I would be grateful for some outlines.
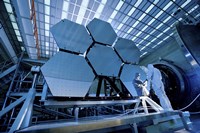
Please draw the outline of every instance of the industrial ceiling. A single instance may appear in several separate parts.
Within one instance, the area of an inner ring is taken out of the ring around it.
[[[199,22],[200,18],[200,9],[198,0],[4,0],[0,3],[2,8],[3,4],[8,17],[1,17],[1,22],[1,23],[5,29],[13,29],[6,32],[13,47],[17,55],[19,47],[22,52],[24,49],[31,59],[51,58],[59,50],[55,41],[50,31],[50,28],[64,18],[85,26],[94,18],[98,18],[104,21],[109,22],[119,37],[121,37],[132,40],[142,53],[141,58],[143,58],[150,54],[163,45],[169,45],[171,41],[175,41],[173,34],[173,25],[177,22],[181,22],[187,24],[195,24]],[[6,12],[1,8],[1,16]],[[3,23],[11,23],[9,25]]]

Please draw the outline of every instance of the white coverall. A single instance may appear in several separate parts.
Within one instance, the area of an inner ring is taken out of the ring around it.
[[[166,110],[173,110],[170,102],[165,92],[163,83],[162,82],[162,77],[160,71],[151,64],[148,64],[148,69],[147,78],[148,82],[147,89],[149,91],[152,84],[152,88],[155,92],[155,93],[159,99],[160,101],[160,103],[163,109]]]

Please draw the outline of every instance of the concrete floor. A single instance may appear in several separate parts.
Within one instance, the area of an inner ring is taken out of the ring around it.
[[[190,119],[192,123],[193,128],[192,131],[187,131],[184,129],[173,132],[176,133],[200,133],[200,112],[197,116],[197,113],[196,115],[192,115],[191,114]]]

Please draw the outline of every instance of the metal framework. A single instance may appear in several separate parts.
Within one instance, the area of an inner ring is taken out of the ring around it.
[[[141,129],[149,133],[154,132],[161,132],[168,131],[169,128],[175,130],[176,128],[185,127],[188,131],[190,128],[189,121],[189,115],[176,111],[172,111],[163,110],[163,108],[147,96],[139,96],[132,92],[130,85],[133,74],[142,70],[138,65],[133,66],[139,59],[140,53],[136,47],[131,47],[132,41],[125,40],[121,42],[119,38],[117,41],[122,47],[110,46],[116,39],[114,31],[109,23],[96,19],[88,25],[93,40],[88,40],[89,44],[93,41],[92,46],[86,45],[85,52],[81,55],[73,53],[73,47],[82,43],[82,39],[71,36],[70,32],[68,36],[63,39],[62,35],[65,35],[66,29],[60,35],[58,31],[64,27],[67,29],[73,25],[67,20],[61,22],[61,25],[56,25],[55,30],[53,33],[58,42],[63,43],[63,40],[72,42],[74,43],[72,49],[60,45],[63,50],[58,53],[51,59],[41,67],[40,73],[40,65],[33,65],[23,60],[23,52],[19,58],[9,86],[3,92],[4,103],[2,103],[2,109],[0,112],[0,131],[5,132],[41,132],[46,131],[54,132],[57,130],[65,132],[79,132],[114,129],[117,127],[124,127],[132,129],[136,133]],[[126,50],[131,48],[133,53],[130,58],[134,57],[135,59],[132,63],[126,54]],[[112,38],[107,40],[106,36],[103,37],[105,27],[109,27],[106,32],[108,32]],[[79,29],[76,23],[75,30],[84,31]],[[98,27],[102,27],[96,31],[93,27]],[[129,42],[125,49],[123,46]],[[87,124],[92,125],[89,129]],[[117,56],[121,55],[121,59]],[[176,121],[170,124],[175,119]],[[81,26],[83,30],[85,28]],[[116,47],[116,51],[113,50]],[[155,128],[159,126],[160,128]]]
[[[101,90],[110,87],[114,89],[118,88],[119,84],[116,85],[117,81],[107,77],[101,76],[98,79],[97,90],[94,98],[88,96],[81,98],[71,98],[53,97],[43,77],[40,73],[39,67],[35,66],[31,66],[30,62],[25,62],[20,60],[18,67],[19,68],[15,70],[16,76],[14,76],[7,93],[3,108],[0,112],[1,123],[0,130],[2,132],[53,132],[57,131],[70,132],[101,131],[105,132],[108,131],[113,131],[113,126],[115,130],[129,129],[136,133],[142,128],[145,130],[148,128],[153,128],[153,131],[156,131],[158,126],[162,127],[162,124],[167,125],[176,119],[176,122],[168,128],[174,129],[184,127],[188,130],[191,128],[189,122],[189,117],[188,113],[184,113],[177,111],[165,111],[156,103],[148,97],[145,96],[141,97],[130,97],[125,100],[121,94],[118,96],[112,96],[112,90],[108,93],[106,93],[102,96]],[[23,65],[28,65],[30,69],[23,69]],[[142,126],[144,122],[148,123],[146,126]],[[166,128],[161,131],[169,130]]]

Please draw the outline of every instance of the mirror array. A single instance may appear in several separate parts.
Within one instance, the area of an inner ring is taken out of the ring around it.
[[[42,66],[41,70],[45,78],[51,92],[53,96],[70,97],[84,97],[89,90],[89,87],[92,83],[95,77],[98,76],[116,77],[120,78],[133,97],[137,95],[133,87],[131,87],[134,76],[136,72],[144,73],[138,64],[139,60],[141,54],[139,50],[131,40],[126,39],[117,37],[117,35],[109,23],[98,19],[94,19],[85,27],[81,25],[65,19],[58,23],[53,26],[50,31],[51,31],[59,47],[60,51],[45,64]]]

